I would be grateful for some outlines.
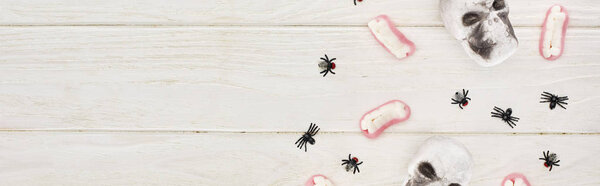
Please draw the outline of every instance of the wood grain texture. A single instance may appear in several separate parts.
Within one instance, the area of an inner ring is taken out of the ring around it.
[[[316,136],[316,143],[306,152],[296,149],[293,143],[302,134],[254,134],[134,133],[0,133],[0,185],[212,185],[299,185],[312,175],[319,173],[326,175],[338,185],[399,185],[407,175],[408,163],[422,142],[429,136],[399,134],[386,136],[376,140],[369,140],[356,133],[333,134],[321,133]],[[571,185],[590,186],[599,184],[600,164],[595,163],[600,152],[599,136],[593,135],[558,136],[552,135],[462,135],[452,137],[464,143],[472,154],[475,163],[471,185],[500,185],[503,177],[513,172],[524,173],[533,185],[556,186]],[[350,152],[364,162],[360,168],[361,172],[354,175],[345,171],[340,163]],[[538,159],[546,149],[559,154],[560,166],[549,172]]]
[[[244,1],[220,0],[204,1],[170,0],[127,1],[115,0],[58,0],[54,1],[38,0],[21,1],[17,0],[1,0],[0,5],[0,25],[140,25],[358,25],[363,26],[374,17],[380,14],[387,14],[398,24],[404,26],[442,26],[438,8],[438,0],[395,0],[391,1],[371,0],[366,0],[354,7],[352,0],[298,1],[264,0]],[[541,26],[547,9],[554,4],[562,4],[568,9],[571,17],[570,26],[600,27],[600,4],[593,0],[509,0],[510,12],[510,19],[515,26]]]
[[[600,132],[600,116],[593,111],[599,110],[600,77],[599,72],[600,31],[596,29],[571,29],[567,34],[566,51],[562,58],[553,62],[544,61],[538,54],[537,47],[539,29],[533,28],[517,28],[516,32],[520,40],[520,50],[506,62],[493,68],[480,67],[468,57],[459,44],[442,28],[399,28],[418,45],[415,55],[400,62],[380,47],[365,28],[337,27],[273,27],[259,28],[237,27],[38,27],[0,28],[0,40],[4,41],[0,48],[0,115],[0,127],[7,129],[141,129],[220,131],[304,131],[310,122],[330,126],[329,131],[357,131],[359,118],[366,111],[390,99],[402,99],[412,107],[413,115],[405,125],[392,127],[388,131],[403,132],[573,132],[577,133]],[[549,110],[547,105],[538,103],[543,90],[570,97],[568,109]],[[515,129],[489,116],[494,106],[513,109],[515,116],[522,118]],[[337,59],[336,75],[321,77],[317,64],[324,52]],[[450,104],[453,93],[463,88],[469,89],[472,102],[464,111]]]

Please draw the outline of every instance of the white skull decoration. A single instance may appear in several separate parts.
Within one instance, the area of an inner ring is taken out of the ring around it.
[[[513,54],[516,50],[518,46],[518,41],[515,35],[511,24],[508,18],[509,8],[504,0],[440,0],[441,16],[445,26],[456,39],[460,40],[463,47],[469,56],[482,66],[493,66],[501,63]]]
[[[471,155],[465,147],[459,142],[446,137],[435,136],[426,140],[424,144],[420,148],[408,167],[409,177],[405,182],[404,186],[467,186],[471,177],[471,170],[473,163]]]

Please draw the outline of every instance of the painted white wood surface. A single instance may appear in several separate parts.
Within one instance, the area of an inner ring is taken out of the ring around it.
[[[460,46],[442,26],[437,10],[437,0],[367,0],[355,7],[350,0],[320,1],[282,1],[268,0],[246,1],[217,0],[213,1],[161,0],[138,1],[0,0],[0,185],[300,185],[313,174],[323,173],[340,185],[399,185],[407,174],[407,163],[423,140],[432,135],[448,135],[461,141],[471,150],[476,162],[472,185],[498,185],[504,176],[515,171],[525,173],[534,185],[600,185],[600,114],[600,65],[600,4],[592,0],[510,0],[510,16],[520,43],[519,51],[506,62],[493,68],[481,68],[468,58]],[[569,10],[571,17],[565,53],[557,62],[547,62],[540,57],[537,49],[541,23],[546,10],[554,3],[562,4]],[[358,132],[358,120],[364,112],[390,99],[402,99],[411,106],[414,115],[407,122],[391,127],[378,140],[368,140]],[[398,62],[374,41],[366,26],[368,20],[382,13],[388,14],[417,46],[416,55]],[[318,123],[322,130],[307,153],[294,148],[293,144],[311,122]],[[547,105],[538,103],[542,90],[569,96],[568,110],[549,110]],[[489,116],[493,106],[510,107],[521,120],[514,129]],[[317,62],[324,53],[337,58],[336,75],[319,76]],[[544,149],[559,153],[562,165],[549,173],[538,159]],[[365,162],[357,175],[349,174],[338,164],[351,152]],[[463,88],[469,88],[472,101],[464,111],[450,104],[451,95]]]
[[[26,1],[12,0],[1,0],[0,5],[0,25],[356,25],[363,26],[374,17],[380,14],[387,14],[398,24],[404,26],[443,26],[438,11],[438,0],[365,0],[357,6],[353,6],[353,0],[305,0],[297,1],[275,0],[202,0],[198,1],[182,0],[150,0],[142,1],[102,0],[30,0]],[[543,21],[547,9],[554,4],[562,4],[569,10],[571,18],[570,26],[600,26],[600,4],[595,0],[507,0],[511,12],[510,17],[514,26],[540,26]]]
[[[430,135],[412,135],[398,134],[383,136],[376,140],[370,140],[357,133],[322,133],[316,136],[316,144],[308,147],[308,152],[293,148],[293,143],[302,133],[275,134],[271,133],[161,133],[66,133],[11,132],[0,135],[0,184],[5,185],[209,185],[300,185],[313,174],[320,173],[326,175],[339,185],[399,185],[408,174],[408,163],[420,145]],[[595,163],[600,152],[599,136],[595,135],[564,135],[560,136],[520,135],[451,135],[471,150],[475,164],[471,185],[499,185],[505,176],[515,171],[525,174],[532,184],[540,186],[565,185],[592,186],[599,185],[600,164]],[[546,149],[559,153],[562,165],[549,172],[538,159]],[[364,162],[360,168],[361,172],[354,175],[345,171],[340,162],[346,158],[349,152]]]
[[[458,43],[442,28],[400,28],[417,44],[418,50],[415,55],[400,62],[379,47],[366,28],[272,27],[263,28],[229,27],[140,28],[136,27],[21,27],[0,30],[0,38],[5,41],[0,51],[0,86],[0,117],[5,128],[22,129],[79,129],[83,128],[114,129],[214,130],[221,131],[304,131],[309,122],[316,122],[329,131],[357,131],[359,119],[364,112],[390,99],[402,99],[412,107],[413,115],[404,127],[393,127],[388,130],[407,132],[578,132],[600,132],[600,115],[590,111],[600,110],[600,78],[598,62],[600,55],[600,33],[595,29],[575,28],[568,31],[567,51],[560,60],[553,62],[544,61],[537,53],[538,30],[534,28],[520,28],[516,30],[521,42],[520,50],[505,63],[493,68],[482,68],[469,59]],[[544,90],[570,97],[568,109],[549,110],[547,104],[539,104],[539,97]],[[522,118],[515,129],[490,116],[493,106],[514,108],[515,116]],[[324,52],[337,59],[336,75],[321,77],[317,64]],[[450,98],[461,88],[470,89],[471,103],[464,111],[451,104]]]

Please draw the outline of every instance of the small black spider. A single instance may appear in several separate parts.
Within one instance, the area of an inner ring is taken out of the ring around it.
[[[358,171],[360,174],[360,171],[358,167],[358,165],[361,165],[363,163],[362,161],[359,163],[358,160],[359,162],[358,158],[354,157],[351,158],[351,154],[350,153],[347,160],[345,159],[342,160],[343,163],[340,165],[346,165],[345,168],[348,173],[353,167],[353,174],[354,174]]]
[[[512,126],[516,126],[515,122],[518,122],[519,119],[520,118],[511,116],[512,112],[512,110],[513,109],[509,108],[505,111],[500,108],[496,107],[494,107],[494,111],[497,111],[495,112],[491,112],[492,116],[490,117],[495,117],[500,118],[505,122],[512,128],[515,128]]]
[[[543,152],[544,158],[538,158],[541,160],[545,161],[544,164],[545,167],[549,167],[549,171],[551,171],[554,165],[555,166],[560,166],[560,165],[556,163],[558,163],[561,161],[556,159],[558,158],[557,155],[554,153],[550,153],[548,150],[547,152]]]
[[[357,0],[355,0],[354,0],[354,4],[356,7],[357,3],[356,4]],[[358,0],[360,2],[362,2],[362,0]]]
[[[463,108],[463,106],[467,106],[469,103],[468,99],[469,100],[472,100],[467,96],[469,92],[469,91],[464,89],[463,89],[461,94],[458,92],[455,93],[455,98],[451,98],[452,101],[454,101],[450,104],[458,104],[458,105],[462,110]]]
[[[311,144],[312,145],[314,145],[315,141],[313,137],[313,136],[317,134],[320,129],[316,124],[311,123],[309,129],[303,134],[301,138],[294,143],[299,145],[297,146],[300,150],[304,145],[305,151],[306,152],[307,150],[307,146],[306,144],[307,142]]]
[[[329,59],[327,55],[325,53],[325,58],[321,57],[320,59],[324,60],[322,61],[317,65],[324,70],[319,73],[322,74],[324,73],[323,77],[325,77],[329,71],[330,72],[333,74],[335,74],[332,70],[336,68],[335,62],[334,64],[333,61],[337,59],[335,58]]]
[[[551,110],[553,110],[557,104],[564,109],[566,109],[562,104],[568,105],[566,104],[569,104],[563,101],[569,100],[567,96],[560,97],[556,95],[546,92],[544,92],[540,95],[542,95],[540,103],[545,103],[549,102],[550,103],[549,106]]]

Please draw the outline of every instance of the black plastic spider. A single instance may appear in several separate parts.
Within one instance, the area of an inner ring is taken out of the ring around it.
[[[518,122],[519,119],[520,118],[511,116],[512,112],[512,110],[513,109],[509,108],[505,111],[500,108],[496,107],[494,107],[494,111],[497,111],[495,112],[491,112],[492,116],[490,117],[495,117],[500,118],[505,122],[512,128],[515,128],[512,126],[516,126],[515,122]]]
[[[351,154],[350,153],[347,160],[342,160],[343,163],[340,165],[346,165],[345,168],[348,173],[353,167],[353,174],[354,174],[358,171],[360,174],[360,171],[358,167],[358,165],[361,165],[363,163],[362,161],[359,163],[358,160],[359,162],[358,158],[354,157],[351,158]]]
[[[564,109],[566,109],[562,104],[568,105],[566,104],[569,104],[563,101],[569,100],[567,96],[560,97],[556,95],[546,92],[544,92],[540,95],[542,95],[540,103],[545,103],[550,102],[549,107],[552,111],[553,110],[557,104]]]
[[[355,0],[354,0],[354,4],[356,7],[357,3],[356,4],[357,0]],[[358,0],[360,2],[362,2],[362,0]]]
[[[305,151],[306,152],[307,150],[307,146],[306,144],[307,142],[311,144],[312,145],[314,145],[315,141],[313,137],[313,136],[317,134],[320,129],[316,124],[311,123],[309,129],[303,134],[301,138],[296,141],[295,144],[299,144],[297,146],[300,150],[304,145]]]
[[[547,152],[543,152],[544,158],[538,158],[541,160],[545,161],[544,164],[545,167],[549,167],[549,171],[551,171],[554,165],[555,166],[560,166],[560,165],[556,163],[558,163],[561,161],[556,159],[558,158],[557,155],[554,153],[550,153],[548,150]]]
[[[335,74],[336,73],[331,70],[336,68],[335,62],[334,64],[333,61],[337,59],[335,58],[329,59],[327,55],[325,53],[325,58],[321,57],[320,59],[324,60],[322,61],[317,65],[324,70],[319,73],[322,74],[324,73],[323,77],[325,77],[326,76],[328,72],[331,72],[333,74]]]
[[[467,106],[469,103],[468,99],[469,100],[472,100],[467,96],[469,92],[469,91],[464,89],[463,89],[461,94],[458,92],[455,93],[455,98],[451,98],[453,102],[450,104],[458,104],[458,105],[462,110],[463,108],[463,106]]]

